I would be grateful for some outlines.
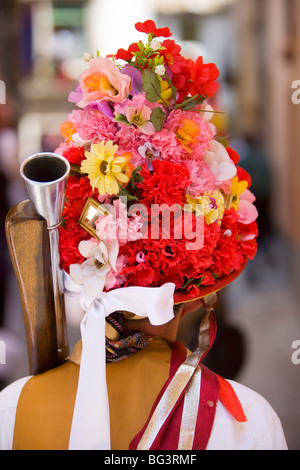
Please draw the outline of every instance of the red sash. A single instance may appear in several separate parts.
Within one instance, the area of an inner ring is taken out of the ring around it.
[[[234,391],[229,382],[219,376],[201,364],[201,382],[200,397],[195,425],[193,432],[193,440],[191,448],[180,448],[187,450],[205,450],[207,446],[213,428],[217,404],[219,398],[228,411],[237,421],[242,422],[247,420],[245,416],[241,405]],[[182,419],[186,392],[187,394],[188,385],[181,393],[167,418],[163,422],[152,443],[149,450],[177,450],[182,426]],[[160,401],[179,368],[184,362],[188,353],[183,343],[176,343],[173,350],[170,374],[169,378],[157,398],[152,409],[148,420],[143,428],[132,441],[130,445],[130,450],[136,450],[144,435],[148,430],[149,423]],[[196,413],[196,402],[193,405]]]

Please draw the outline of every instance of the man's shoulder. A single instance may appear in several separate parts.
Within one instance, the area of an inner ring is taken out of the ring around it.
[[[28,381],[31,377],[25,377],[20,379],[19,379],[9,385],[0,392],[0,450],[11,450],[13,441],[14,428],[16,412],[19,398],[24,386]]]
[[[225,408],[220,405],[217,415],[217,420],[221,426],[225,427],[232,432],[232,443],[236,448],[271,449],[286,449],[286,443],[280,419],[271,405],[261,394],[242,384],[232,380],[228,380],[240,402],[247,420],[246,422],[242,423],[235,422],[235,420],[230,418],[226,412]]]
[[[28,381],[31,377],[32,376],[28,376],[19,379],[13,382],[0,391],[0,411],[3,411],[9,408],[16,407],[20,394],[24,386]]]
[[[244,410],[245,416],[248,412],[248,417],[253,416],[255,419],[263,415],[266,422],[272,421],[278,418],[277,414],[271,405],[266,398],[256,391],[240,383],[233,380],[228,380],[235,392]]]

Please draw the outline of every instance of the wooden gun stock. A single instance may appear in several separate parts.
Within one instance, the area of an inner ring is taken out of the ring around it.
[[[57,346],[57,340],[52,281],[50,245],[45,220],[34,213],[30,200],[19,203],[7,213],[5,228],[8,247],[14,270],[17,279],[23,312],[28,352],[30,374],[36,375],[59,365]]]

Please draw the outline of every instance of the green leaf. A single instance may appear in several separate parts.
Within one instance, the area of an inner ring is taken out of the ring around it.
[[[118,114],[115,116],[115,120],[118,122],[122,122],[128,124],[129,124],[129,122],[126,117],[126,116],[122,114]]]
[[[159,107],[155,107],[157,108],[154,108],[151,114],[150,120],[154,126],[156,130],[156,131],[160,131],[162,129],[164,120],[166,116],[165,112]]]
[[[216,136],[216,140],[226,148],[227,146],[228,148],[229,142],[227,136],[223,136],[219,135],[220,136]]]
[[[164,77],[172,91],[172,97],[174,101],[175,104],[176,101],[176,95],[177,91],[173,84],[171,80],[166,73]]]
[[[146,95],[146,99],[150,102],[155,102],[161,99],[161,93],[160,82],[156,74],[152,71],[148,69],[147,69],[142,72],[143,89],[145,90]]]
[[[204,96],[195,95],[195,96],[188,98],[178,105],[176,105],[176,108],[179,109],[190,110],[196,106],[201,104],[204,102],[205,98]]]
[[[138,192],[138,189],[136,185],[142,183],[143,179],[142,174],[141,176],[140,172],[143,166],[139,165],[133,171],[130,179],[127,186],[127,196],[130,194],[130,196],[129,200],[133,199],[138,200],[138,198],[129,192],[132,191],[136,193]]]
[[[119,192],[118,195],[119,197],[123,196],[127,198],[128,202],[135,201],[139,202],[139,200],[136,196],[129,193],[129,192],[122,188]]]
[[[198,279],[188,279],[185,283],[181,288],[181,289],[185,289],[191,284],[196,285],[194,286],[200,287],[201,284],[203,279],[204,279],[204,276],[202,276]]]
[[[86,174],[81,171],[81,166],[79,165],[73,164],[69,165],[71,166],[71,170],[70,174],[72,175],[76,174],[83,175]]]
[[[131,177],[131,181],[134,183],[141,183],[143,180],[143,178],[140,172],[142,170],[142,166],[140,165],[133,170]]]

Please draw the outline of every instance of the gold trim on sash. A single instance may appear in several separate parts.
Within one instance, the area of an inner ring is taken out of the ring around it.
[[[217,299],[217,294],[213,293],[205,298],[205,303],[206,313],[200,325],[198,339],[198,348],[186,358],[183,364],[179,367],[160,400],[137,447],[137,450],[150,450],[160,430],[175,406],[181,394],[185,391],[185,414],[191,415],[191,409],[197,418],[199,404],[201,373],[198,366],[203,354],[207,352],[210,346],[209,338],[210,328],[210,321]],[[196,422],[189,423],[182,419],[179,442],[181,449],[187,450],[192,448],[191,435],[192,431],[191,426],[195,427]]]
[[[195,433],[198,411],[198,406],[200,402],[201,371],[200,366],[197,366],[196,370],[191,379],[187,387],[185,394],[181,428],[179,437],[178,450],[192,450]]]

